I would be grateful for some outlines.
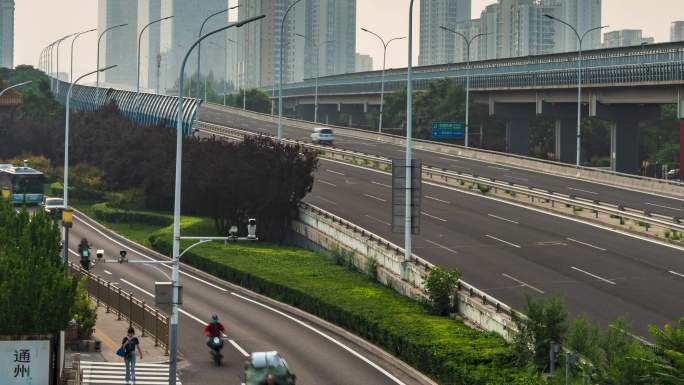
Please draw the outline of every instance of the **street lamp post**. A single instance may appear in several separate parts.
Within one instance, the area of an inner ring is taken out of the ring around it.
[[[284,43],[284,39],[285,21],[288,14],[292,8],[303,0],[295,0],[286,10],[281,21],[280,48],[280,57],[279,64],[280,62],[279,75],[279,93],[278,102],[279,106],[278,111],[277,140],[282,140],[282,129],[283,107],[282,93],[283,79]]]
[[[414,0],[410,0],[408,34],[408,53],[407,76],[407,97],[406,130],[406,149],[405,160],[406,164],[405,173],[405,222],[404,226],[405,250],[404,262],[407,263],[412,260],[412,190],[412,124],[413,83],[412,85],[413,71],[412,57],[413,53],[413,8]]]
[[[319,107],[318,102],[318,80],[320,76],[319,58],[320,54],[320,47],[327,44],[334,42],[334,40],[331,40],[323,42],[317,44],[313,44],[314,48],[316,52],[316,65],[315,88],[314,112],[314,123],[318,123],[318,111]],[[296,35],[306,39],[304,35],[297,33]]]
[[[381,79],[381,90],[380,111],[378,132],[382,132],[383,115],[384,103],[384,89],[385,77],[386,55],[387,49],[389,45],[392,41],[398,40],[405,39],[405,37],[399,37],[388,40],[390,41],[385,42],[383,38],[379,35],[365,28],[361,28],[362,31],[369,33],[377,37],[381,42],[383,46],[383,63]]]
[[[591,32],[610,27],[608,26],[604,26],[596,27],[586,30],[581,36],[577,29],[570,24],[549,14],[544,14],[545,17],[563,24],[572,29],[578,40],[578,83],[577,112],[577,122],[576,145],[576,166],[579,167],[581,162],[580,155],[581,157],[581,109],[582,101],[581,97],[582,89],[582,44],[585,37]]]
[[[196,97],[200,98],[199,97],[200,93],[200,79],[201,73],[200,75],[201,61],[201,42],[198,46],[197,72],[197,84],[196,88],[197,90]],[[201,26],[198,36],[198,38],[202,36],[203,29],[208,21],[213,17],[221,14],[238,7],[237,5],[233,7],[227,8],[220,11],[214,13],[206,17]],[[205,85],[205,95],[204,99],[206,100],[206,82]]]
[[[60,75],[59,74],[59,48],[61,44],[61,42],[74,35],[75,34],[70,34],[63,37],[57,41],[56,46],[56,79],[57,77],[56,86],[56,95],[59,96]]]
[[[238,65],[237,59],[236,61],[236,73],[240,72],[241,73],[240,77],[242,78],[241,85],[242,83],[243,93],[243,110],[247,109],[246,108],[246,91],[244,85],[245,81],[244,80],[244,60]],[[239,43],[236,41],[232,39],[228,38],[227,41],[229,41],[235,44],[236,46],[236,50],[239,50]],[[224,97],[224,106],[226,105],[225,98],[225,94]],[[234,88],[236,83],[238,82],[234,82]]]
[[[97,45],[97,53],[96,58],[97,63],[96,65],[99,69],[100,59],[100,46],[102,37],[109,31],[113,29],[123,27],[128,25],[128,23],[124,23],[107,28],[99,35]],[[100,75],[99,75],[101,71],[96,71],[96,102],[95,100],[96,107],[99,102],[99,81]]]
[[[68,208],[69,166],[69,141],[70,119],[70,100],[73,87],[82,79],[95,73],[104,72],[117,66],[113,65],[108,67],[89,72],[81,76],[69,85],[68,91],[66,95],[65,110],[65,132],[64,155],[63,199],[63,206]],[[68,236],[68,227],[64,227],[64,234],[63,257],[65,265],[68,260],[68,243],[69,245]]]
[[[217,33],[228,29],[232,27],[240,27],[248,23],[264,18],[265,14],[233,23],[208,33],[202,36],[196,41],[191,46],[184,57],[180,67],[179,78],[178,110],[177,114],[175,178],[173,235],[172,260],[172,301],[171,312],[169,322],[169,385],[176,385],[178,326],[178,302],[179,296],[178,285],[179,281],[180,235],[181,181],[182,161],[183,122],[184,88],[184,77],[185,67],[192,50],[199,45],[201,41]]]
[[[89,30],[78,33],[77,32],[71,42],[70,59],[70,83],[74,82],[73,81],[73,64],[74,54],[73,56],[74,50],[74,44],[77,39],[82,35],[87,33],[96,31],[98,29],[91,29]]]
[[[455,34],[461,37],[464,41],[466,45],[466,59],[467,63],[466,74],[466,97],[465,120],[465,133],[464,144],[467,149],[469,145],[469,104],[470,82],[470,50],[472,42],[477,38],[487,35],[485,34],[478,34],[470,38],[470,39],[461,33],[451,29],[444,26],[440,26],[440,28],[447,32]]]
[[[137,59],[137,65],[136,70],[137,74],[137,78],[136,95],[135,100],[136,114],[138,111],[138,104],[140,92],[140,70],[141,54],[141,50],[142,36],[145,30],[154,24],[173,18],[175,16],[169,16],[151,22],[144,26],[141,30],[139,34],[138,44]]]
[[[26,82],[19,83],[15,85],[8,87],[0,91],[0,97],[7,91],[11,90],[12,89],[18,88],[18,87],[32,83],[32,81],[24,81]]]

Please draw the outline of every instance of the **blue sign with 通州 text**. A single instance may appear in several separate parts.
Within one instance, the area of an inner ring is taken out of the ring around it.
[[[465,127],[464,123],[460,122],[432,122],[432,139],[463,139],[465,136]]]

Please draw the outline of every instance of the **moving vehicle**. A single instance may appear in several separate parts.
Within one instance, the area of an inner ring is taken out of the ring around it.
[[[327,144],[332,145],[334,140],[333,130],[329,128],[320,127],[316,127],[311,135],[311,139],[313,143],[318,144]]]
[[[64,202],[62,198],[51,198],[46,196],[41,204],[46,213],[50,214],[52,218],[56,220],[60,220]]]
[[[18,204],[37,205],[43,202],[44,198],[44,177],[43,173],[32,168],[24,166],[14,166],[10,167],[0,168],[0,189],[9,187],[11,200],[12,204]]]
[[[244,381],[245,385],[261,385],[266,384],[266,378],[270,373],[275,379],[277,384],[282,385],[294,385],[296,380],[296,376],[290,372],[289,368],[286,362],[277,351],[272,351],[268,352],[255,352],[251,354],[250,360],[245,363],[245,374]]]
[[[221,350],[224,344],[223,339],[219,337],[212,337],[209,342],[210,350],[213,360],[216,366],[221,366],[222,362],[223,354],[222,356]]]

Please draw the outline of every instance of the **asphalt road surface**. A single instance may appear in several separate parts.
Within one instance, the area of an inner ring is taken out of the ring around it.
[[[415,150],[414,158],[421,159],[424,164],[450,170],[459,171],[500,180],[572,195],[588,199],[601,201],[675,217],[684,217],[684,199],[671,198],[602,184],[510,167],[470,159],[418,150]],[[248,118],[233,114],[219,106],[204,103],[199,115],[201,121],[272,135],[276,134],[277,125],[255,118]],[[405,157],[403,148],[395,145],[369,141],[363,141],[336,133],[335,147],[377,155],[393,159]],[[310,130],[292,127],[284,120],[283,127],[283,135],[288,138],[309,141]]]
[[[328,384],[351,385],[385,384],[390,385],[417,383],[414,377],[399,367],[396,360],[379,356],[345,336],[302,319],[286,310],[265,304],[246,290],[239,290],[213,282],[208,282],[182,270],[181,283],[184,287],[183,303],[179,320],[179,344],[182,361],[180,365],[183,384],[240,384],[247,353],[276,350],[282,354],[297,377],[297,384],[309,385]],[[135,264],[101,263],[92,268],[94,273],[124,289],[133,293],[138,298],[153,304],[154,281],[169,281],[170,269],[165,267]],[[70,234],[71,259],[78,262],[77,245],[82,237],[86,237],[92,246],[92,255],[98,249],[104,249],[106,257],[117,258],[119,250],[126,248],[77,218]],[[227,336],[232,342],[224,344],[224,367],[214,367],[203,334],[203,327],[213,314],[218,314],[221,322],[228,328]],[[129,260],[147,258],[129,250]]]
[[[566,299],[571,315],[587,314],[591,319],[605,325],[624,314],[634,321],[637,335],[646,336],[647,324],[665,325],[684,315],[684,248],[671,247],[581,222],[502,202],[475,193],[471,194],[425,183],[423,187],[421,234],[414,237],[414,253],[435,264],[447,267],[457,267],[462,273],[464,280],[504,302],[519,309],[523,307],[527,296],[538,297],[560,296]],[[403,245],[403,234],[391,234],[391,178],[390,174],[321,159],[312,192],[304,200],[367,229],[399,245]]]

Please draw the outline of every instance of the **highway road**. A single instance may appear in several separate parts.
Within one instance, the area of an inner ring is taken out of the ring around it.
[[[297,383],[305,385],[331,384],[348,385],[384,384],[388,385],[419,384],[420,375],[405,367],[398,361],[372,349],[336,329],[313,323],[290,311],[288,307],[264,301],[248,291],[224,284],[217,280],[205,280],[182,267],[181,283],[184,287],[184,300],[180,316],[180,332],[181,374],[183,384],[239,384],[247,354],[256,351],[278,350],[287,361],[291,369],[298,377]],[[153,301],[154,281],[168,281],[169,268],[135,264],[100,263],[91,270],[96,274],[149,303]],[[133,252],[117,241],[77,218],[70,234],[71,259],[75,262],[79,261],[76,253],[78,241],[85,236],[93,246],[92,253],[97,249],[104,249],[108,258],[115,258],[121,249],[129,250],[129,259],[146,259],[150,257]],[[214,367],[204,342],[203,327],[212,314],[218,314],[221,321],[228,329],[227,336],[231,342],[224,345],[225,366]],[[126,333],[122,326],[122,336]]]
[[[448,267],[457,267],[462,273],[464,280],[511,306],[522,309],[527,295],[537,297],[560,296],[566,298],[571,315],[586,314],[595,321],[605,325],[624,314],[634,321],[637,334],[645,336],[648,323],[660,325],[673,322],[684,314],[684,248],[671,247],[599,227],[484,197],[476,193],[471,194],[425,183],[423,187],[421,234],[414,237],[414,253],[435,264]],[[403,234],[391,234],[391,178],[389,174],[333,161],[321,160],[312,192],[304,200],[369,230],[399,245],[403,245]]]
[[[601,201],[675,217],[684,217],[684,199],[671,198],[592,182],[546,174],[538,172],[483,162],[466,158],[416,150],[415,157],[423,160],[423,164],[463,172],[566,194],[570,194],[587,199]],[[233,114],[217,105],[203,104],[198,120],[275,136],[277,125],[255,118],[248,118]],[[364,141],[338,134],[336,136],[335,147],[381,156],[392,159],[403,158],[404,154],[403,148],[392,144]],[[310,131],[288,125],[286,120],[283,127],[283,135],[288,138],[309,141]]]

